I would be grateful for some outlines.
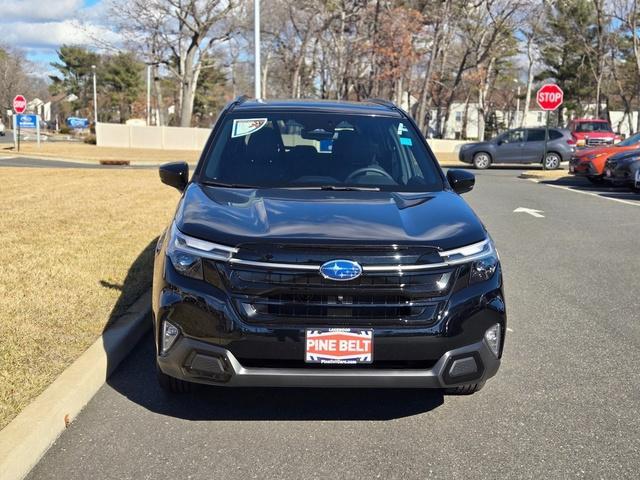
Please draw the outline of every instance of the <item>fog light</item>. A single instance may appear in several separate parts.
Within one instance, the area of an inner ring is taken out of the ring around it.
[[[500,324],[495,324],[486,331],[484,336],[487,344],[496,357],[498,357],[499,353],[501,338],[501,329]]]
[[[178,328],[169,322],[164,320],[162,328],[162,340],[161,353],[164,354],[169,350],[174,343],[177,338],[179,334]]]

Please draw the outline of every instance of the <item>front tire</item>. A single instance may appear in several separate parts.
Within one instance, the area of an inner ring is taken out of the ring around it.
[[[546,155],[543,166],[545,170],[554,170],[559,168],[561,163],[561,159],[559,155],[555,152],[551,152]]]
[[[485,152],[479,152],[474,155],[473,159],[473,163],[475,168],[481,170],[488,169],[491,164],[491,158],[489,154]]]
[[[193,383],[178,379],[170,376],[162,372],[158,365],[156,363],[156,367],[157,379],[159,384],[163,390],[169,393],[176,394],[188,393],[193,390],[194,385]]]

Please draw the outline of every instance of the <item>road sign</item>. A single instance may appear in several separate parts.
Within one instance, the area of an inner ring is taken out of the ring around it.
[[[38,115],[30,115],[20,114],[16,116],[17,125],[22,129],[25,128],[36,129],[38,125]]]
[[[89,127],[89,120],[86,118],[72,117],[68,117],[66,120],[67,126],[71,128],[85,129]]]
[[[555,111],[563,102],[563,91],[557,84],[545,84],[537,91],[536,98],[537,102],[541,109],[548,111]]]
[[[27,107],[27,102],[25,97],[21,95],[17,95],[14,97],[13,104],[13,108],[15,112],[15,113],[20,114],[24,113]]]

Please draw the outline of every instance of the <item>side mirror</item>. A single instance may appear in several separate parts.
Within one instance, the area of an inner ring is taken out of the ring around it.
[[[164,164],[159,167],[159,174],[162,182],[168,185],[177,188],[180,192],[185,189],[188,182],[189,168],[187,162],[173,162]]]
[[[465,170],[454,169],[447,172],[447,179],[454,192],[461,194],[468,192],[472,190],[475,184],[475,175]]]

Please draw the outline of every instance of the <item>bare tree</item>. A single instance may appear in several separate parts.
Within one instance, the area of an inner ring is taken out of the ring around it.
[[[628,38],[631,44],[633,55],[635,61],[636,77],[636,84],[640,86],[640,2],[637,0],[614,0],[613,5],[614,16],[620,23],[620,28],[624,36]],[[638,114],[636,130],[640,132],[640,114]]]
[[[526,8],[524,17],[521,22],[521,26],[519,30],[523,38],[524,49],[527,60],[527,70],[526,91],[522,118],[520,119],[519,126],[523,127],[529,114],[536,64],[539,61],[537,40],[544,25],[544,18],[545,11],[543,2],[533,4]]]
[[[232,0],[115,0],[110,12],[118,19],[119,26],[130,44],[138,46],[147,58],[149,63],[162,66],[170,72],[179,83],[178,97],[180,125],[184,127],[191,126],[194,98],[201,70],[217,43],[228,38],[230,32],[225,20],[236,3]]]

